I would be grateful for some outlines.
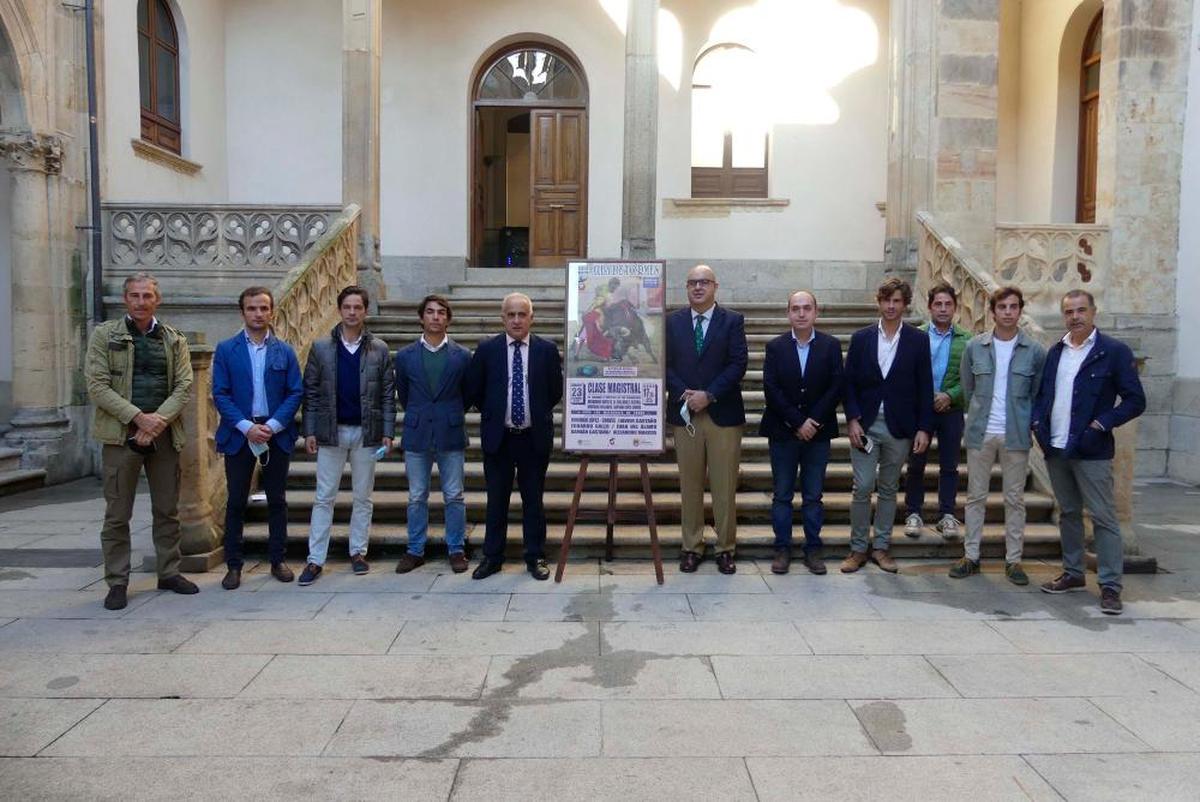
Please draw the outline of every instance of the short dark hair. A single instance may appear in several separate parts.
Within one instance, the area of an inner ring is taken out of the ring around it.
[[[876,295],[876,300],[881,301],[890,298],[895,292],[900,291],[906,306],[911,305],[913,293],[909,283],[898,277],[893,276],[887,279],[879,285]]]
[[[447,320],[452,320],[452,311],[450,303],[445,297],[439,294],[429,294],[422,299],[418,306],[418,317],[422,319],[428,303],[437,303],[446,309],[447,316]]]
[[[369,306],[369,293],[363,288],[356,285],[351,285],[342,289],[337,296],[337,303],[339,310],[346,297],[353,295],[358,295],[361,299],[364,307]]]
[[[1065,293],[1060,301],[1060,308],[1062,302],[1071,297],[1077,297],[1082,296],[1087,298],[1090,306],[1095,309],[1096,305],[1093,294],[1087,290],[1076,288]]]
[[[274,306],[274,301],[273,294],[270,289],[264,286],[250,286],[242,291],[238,299],[239,310],[244,310],[245,299],[261,295],[265,295],[270,299],[272,310]]]
[[[996,307],[999,302],[1011,296],[1016,296],[1018,300],[1020,309],[1024,309],[1025,305],[1025,301],[1022,290],[1018,287],[1013,285],[1006,285],[998,288],[990,295],[989,302],[990,311],[995,312]]]
[[[941,294],[945,294],[949,295],[956,305],[958,301],[957,293],[953,286],[945,282],[939,282],[929,289],[927,296],[927,305],[931,307],[937,295]]]

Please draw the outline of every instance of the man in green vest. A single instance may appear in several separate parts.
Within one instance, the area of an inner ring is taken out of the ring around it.
[[[157,560],[158,589],[184,594],[198,593],[198,586],[180,575],[180,527],[177,510],[179,490],[179,454],[185,442],[181,415],[190,397],[193,378],[187,341],[179,331],[158,321],[154,313],[161,302],[157,279],[147,273],[137,273],[124,280],[123,296],[128,314],[96,326],[89,339],[85,368],[87,391],[95,407],[92,434],[102,445],[102,469],[106,510],[101,537],[108,593],[104,602],[105,609],[116,610],[126,607],[130,565],[130,521],[139,477],[144,469],[148,481],[153,517],[153,539]]]

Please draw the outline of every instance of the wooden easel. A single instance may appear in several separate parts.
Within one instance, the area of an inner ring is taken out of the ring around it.
[[[605,510],[591,509],[580,510],[580,500],[591,456],[585,454],[581,458],[565,531],[563,537],[555,577],[555,583],[561,583],[569,552],[574,527],[580,513],[590,516],[603,514],[606,524],[605,561],[613,560],[614,527],[620,517],[623,522],[639,523],[640,515],[634,512],[621,515],[616,508],[616,499],[619,456],[608,456],[609,465],[607,506]],[[658,585],[662,585],[664,581],[663,568],[649,478],[647,459],[645,455],[636,455],[640,466],[641,481],[646,508],[645,519],[649,529],[652,555]]]

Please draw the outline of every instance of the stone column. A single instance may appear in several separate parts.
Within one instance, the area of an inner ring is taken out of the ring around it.
[[[932,212],[943,228],[988,270],[993,265],[995,240],[999,30],[999,0],[897,0],[892,6],[891,123],[889,133],[889,174],[887,244],[887,262],[891,269],[915,269],[917,243],[915,213],[922,210]]]
[[[343,111],[342,158],[343,204],[356,203],[361,207],[358,250],[358,283],[370,290],[373,310],[384,291],[379,240],[380,174],[380,81],[382,0],[343,0],[342,107]]]
[[[212,384],[211,369],[214,348],[203,343],[203,337],[191,336],[194,341],[190,346],[191,360],[194,375],[191,400],[182,415],[187,444],[180,456],[180,488],[178,510],[181,528],[182,571],[206,572],[225,559],[222,545],[225,487],[223,472],[220,467],[213,440],[217,419],[211,400]]]
[[[658,109],[657,19],[659,8],[659,0],[628,0],[626,33],[622,235],[621,254],[625,259],[654,259],[656,251],[656,218],[657,192],[656,188]]]
[[[0,157],[4,157],[12,174],[12,218],[11,233],[12,299],[11,330],[5,333],[13,341],[13,428],[6,439],[9,444],[23,449],[22,467],[47,469],[52,482],[57,469],[55,462],[70,423],[63,410],[68,392],[62,385],[63,366],[62,317],[71,312],[62,308],[64,272],[52,263],[51,232],[51,180],[61,172],[61,144],[57,138],[29,133],[8,133],[0,136]]]

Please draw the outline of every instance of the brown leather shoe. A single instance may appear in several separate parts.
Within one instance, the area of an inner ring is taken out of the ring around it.
[[[680,559],[679,570],[685,573],[692,573],[697,570],[702,560],[701,555],[695,552],[685,551],[681,553]]]
[[[469,565],[468,560],[464,552],[458,552],[450,555],[449,558],[450,567],[454,573],[463,573],[468,569]]]
[[[736,573],[736,564],[733,552],[722,552],[716,555],[716,564],[721,574],[730,575]]]
[[[888,552],[884,550],[876,549],[871,552],[870,560],[887,573],[898,573],[898,565]]]
[[[803,553],[802,561],[806,568],[814,575],[825,575],[827,572],[827,567],[819,551],[815,551]]]
[[[277,580],[283,583],[291,583],[295,578],[293,572],[286,563],[282,562],[276,564],[272,564],[270,571],[271,575]]]
[[[410,572],[425,563],[423,556],[419,556],[406,552],[399,560],[395,569],[395,573],[402,574]]]
[[[843,573],[853,573],[857,571],[868,562],[868,557],[866,552],[851,551],[841,563],[840,570]]]
[[[790,549],[781,548],[776,550],[771,566],[772,573],[781,575],[788,574],[791,560],[791,554]]]

